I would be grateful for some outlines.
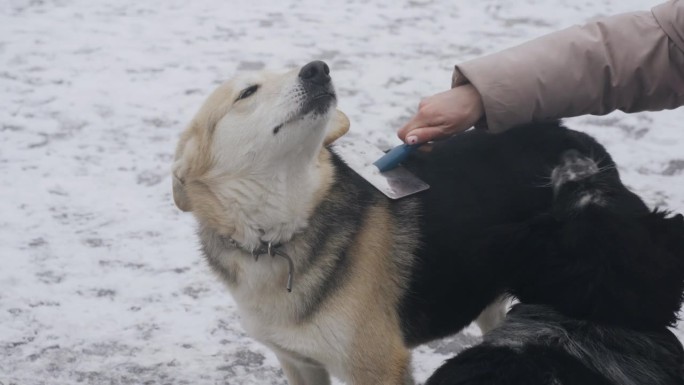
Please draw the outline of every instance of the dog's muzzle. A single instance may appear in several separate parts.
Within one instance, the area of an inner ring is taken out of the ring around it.
[[[328,111],[332,104],[336,101],[336,97],[329,73],[330,69],[326,63],[322,61],[313,61],[302,67],[298,75],[300,82],[304,89],[306,94],[306,99],[302,110],[302,114],[313,112],[322,114]]]

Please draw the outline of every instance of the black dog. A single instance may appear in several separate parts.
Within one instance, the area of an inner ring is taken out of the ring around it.
[[[558,166],[551,173],[551,182],[554,192],[552,210],[527,221],[494,227],[473,243],[473,254],[502,268],[494,278],[521,302],[512,309],[503,325],[485,336],[483,343],[465,351],[445,364],[428,380],[427,385],[520,385],[575,385],[594,384],[607,385],[684,384],[684,352],[680,343],[666,327],[675,324],[684,288],[684,220],[681,215],[670,217],[662,212],[650,212],[642,201],[620,184],[618,174],[608,157],[596,162],[592,158],[603,154],[580,153],[581,149],[566,151]]]

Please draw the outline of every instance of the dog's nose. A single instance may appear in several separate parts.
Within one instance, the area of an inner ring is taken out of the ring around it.
[[[330,82],[329,69],[328,65],[322,61],[313,61],[303,66],[299,73],[299,76],[303,81],[316,83],[322,85]]]

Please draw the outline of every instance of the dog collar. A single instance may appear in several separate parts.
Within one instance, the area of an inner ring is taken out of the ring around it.
[[[288,292],[292,292],[292,288],[294,269],[294,263],[290,256],[282,250],[282,244],[277,244],[275,245],[271,242],[267,242],[261,241],[261,244],[256,249],[248,250],[243,247],[236,241],[232,238],[226,237],[229,243],[235,247],[245,252],[249,253],[258,261],[259,256],[266,254],[272,257],[279,256],[287,260],[288,264],[288,276],[286,288]]]

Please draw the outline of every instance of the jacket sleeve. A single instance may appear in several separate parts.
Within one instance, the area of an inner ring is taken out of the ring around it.
[[[457,65],[452,80],[452,87],[471,82],[482,96],[487,127],[493,132],[499,132],[514,126],[534,121],[543,121],[587,114],[603,115],[617,109],[627,112],[650,111],[676,108],[684,104],[684,0],[672,0],[654,7],[651,11],[629,13],[601,19],[582,26],[576,26],[547,35],[519,46]]]

